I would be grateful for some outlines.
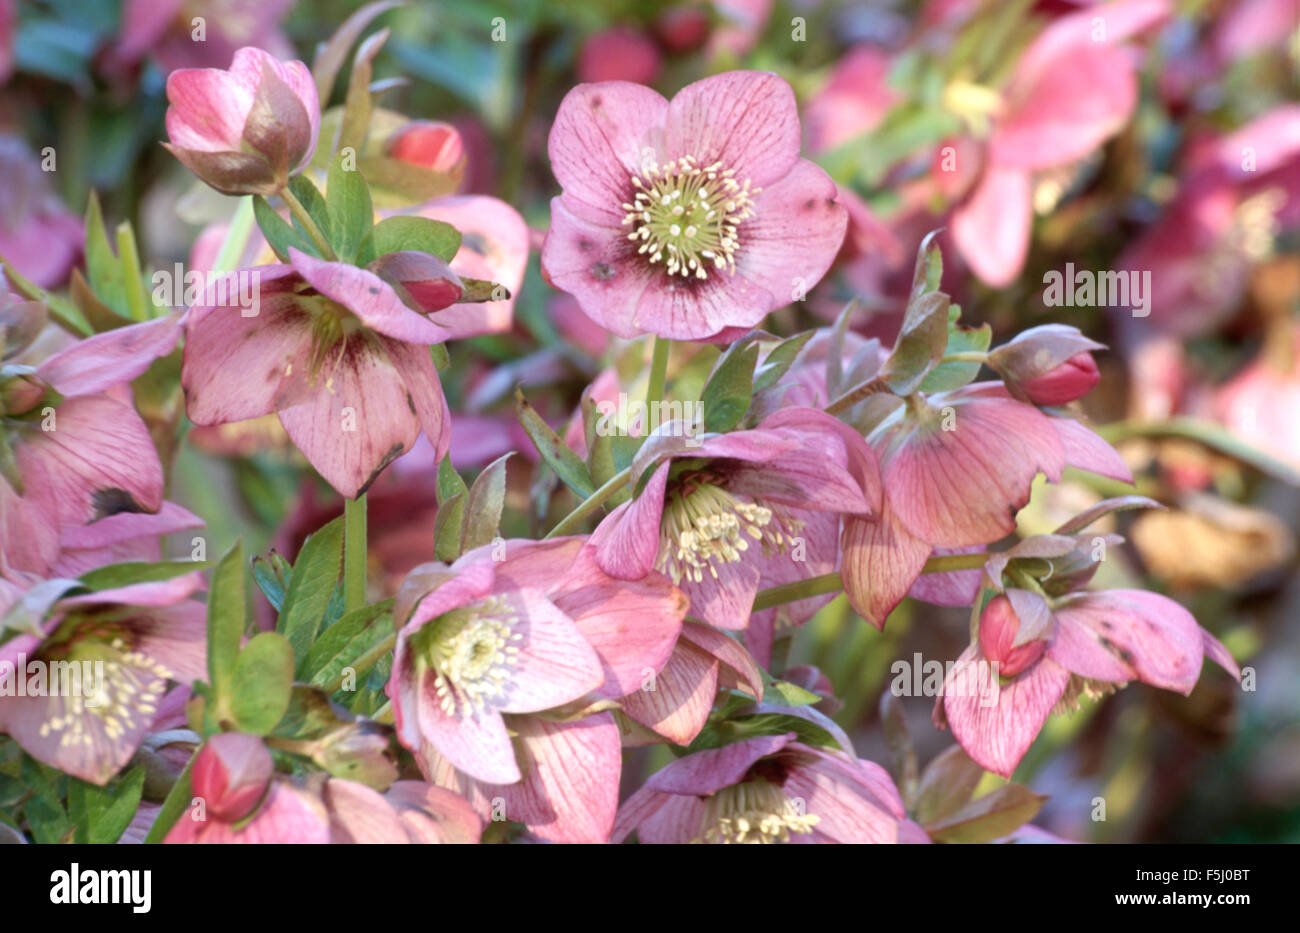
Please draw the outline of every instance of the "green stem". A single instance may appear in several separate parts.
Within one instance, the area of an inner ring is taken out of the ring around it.
[[[364,494],[355,499],[345,499],[344,556],[344,592],[345,612],[350,612],[362,607],[366,601],[367,563],[367,498]]]
[[[631,474],[631,467],[627,467],[613,476],[581,503],[544,536],[545,539],[562,536],[571,532],[579,526],[584,519],[593,514],[608,500],[627,484]]]
[[[145,844],[161,844],[167,834],[185,812],[190,803],[192,794],[191,771],[197,754],[197,750],[186,765],[167,795],[144,841]]]
[[[235,270],[247,246],[254,224],[253,198],[249,196],[240,197],[239,204],[231,218],[225,236],[214,263],[213,273],[221,273]]]
[[[331,261],[337,261],[337,257],[324,236],[306,209],[286,185],[280,192],[280,196],[284,199],[294,217],[299,221],[321,253],[322,258]]]
[[[672,343],[670,339],[656,336],[655,339],[646,397],[647,421],[647,432],[650,421],[649,414],[652,404],[663,400],[666,381],[666,375],[667,365]]]
[[[844,589],[840,573],[832,573],[760,590],[756,595],[752,610],[757,611],[815,596],[837,593]],[[983,568],[989,554],[982,553],[932,556],[926,563],[921,572],[926,574]]]

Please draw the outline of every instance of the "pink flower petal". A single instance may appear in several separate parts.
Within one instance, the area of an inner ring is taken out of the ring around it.
[[[248,75],[212,68],[199,69],[184,69],[172,72],[167,79],[166,92],[169,103],[166,120],[169,139],[175,146],[203,152],[240,151],[244,124],[253,104],[260,72],[252,80]]]
[[[665,119],[666,135],[664,149],[668,160],[692,155],[702,166],[721,160],[724,169],[734,169],[738,181],[747,180],[759,188],[776,182],[790,172],[799,156],[800,126],[793,90],[785,80],[771,73],[738,71],[715,75],[685,86],[669,103]]]
[[[620,705],[629,717],[678,745],[689,745],[699,733],[706,722],[717,692],[719,663],[715,657],[685,641],[677,644],[667,662],[646,687],[626,692]]]
[[[974,193],[953,212],[951,223],[953,241],[975,274],[987,284],[996,287],[1006,286],[1021,272],[1027,253],[1032,223],[1030,177],[1022,170],[991,167],[982,175]]]
[[[1067,418],[1053,418],[1052,422],[1061,440],[1067,465],[1092,472],[1127,483],[1133,483],[1132,473],[1123,459],[1113,447],[1080,421]]]
[[[990,705],[991,692],[982,692],[971,688],[978,680],[985,688],[993,687],[966,665],[984,661],[976,648],[968,647],[958,659],[957,665],[944,684],[943,710],[954,736],[969,756],[982,767],[1008,779],[1064,692],[1070,676],[1067,670],[1045,657],[1007,684],[998,687],[995,701]],[[964,685],[965,689],[955,688],[954,683]]]
[[[889,615],[915,584],[932,550],[930,545],[909,533],[886,503],[878,519],[850,516],[845,518],[843,536],[842,575],[846,592],[855,610],[869,623],[882,630]]]
[[[794,732],[782,735],[757,737],[740,741],[719,748],[697,752],[674,761],[650,777],[644,787],[658,792],[685,795],[708,795],[741,781],[756,762],[784,748],[796,738]]]
[[[571,619],[548,600],[538,595],[515,592],[508,597],[510,608],[517,620],[512,627],[513,634],[519,637],[515,662],[510,671],[504,696],[494,704],[505,712],[523,713],[549,709],[577,699],[602,684],[604,679],[600,659]]]
[[[92,336],[51,357],[37,369],[37,375],[66,397],[94,394],[132,380],[143,373],[155,359],[169,354],[177,344],[180,336],[179,314],[170,314],[152,321],[126,326]]]
[[[652,570],[658,555],[660,543],[660,528],[666,484],[670,463],[665,461],[655,471],[640,494],[634,499],[615,508],[600,524],[591,537],[591,544],[596,547],[596,559],[602,570],[617,579],[639,579]]]

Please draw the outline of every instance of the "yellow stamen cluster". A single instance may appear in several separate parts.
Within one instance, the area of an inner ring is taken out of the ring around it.
[[[651,264],[663,263],[668,274],[706,280],[710,264],[718,270],[734,273],[739,224],[754,215],[754,196],[762,190],[736,180],[734,169],[724,169],[721,162],[701,166],[691,155],[661,165],[651,161],[646,164],[641,175],[633,175],[631,181],[637,190],[633,201],[621,204],[626,213],[622,224],[631,228],[628,239],[639,243],[638,253],[647,256]]]
[[[430,622],[417,637],[416,649],[425,663],[433,669],[436,689],[443,711],[448,715],[469,715],[486,707],[505,693],[511,672],[518,660],[518,644],[522,636],[513,630],[518,620],[502,597],[492,597],[475,606],[451,611]]]
[[[706,572],[714,579],[718,579],[718,565],[739,562],[752,541],[762,543],[764,556],[782,552],[790,541],[785,525],[770,508],[740,500],[720,486],[710,482],[690,482],[684,487],[672,492],[665,506],[660,528],[660,544],[657,569],[669,575],[676,585],[684,578],[695,583],[703,582]]]
[[[803,808],[785,796],[780,788],[763,778],[756,778],[719,791],[705,801],[705,814],[700,835],[690,841],[697,844],[772,844],[788,842],[791,834],[809,835],[820,820],[816,815],[804,813]]]
[[[100,731],[110,741],[116,740],[137,727],[150,725],[156,716],[158,704],[173,676],[168,668],[129,646],[122,634],[116,634],[104,644],[93,638],[83,640],[66,660],[80,667],[82,676],[74,680],[81,687],[81,695],[62,695],[62,715],[52,717],[41,724],[39,734],[43,737],[58,734],[61,748],[77,745],[93,747],[100,741]],[[59,662],[44,656],[44,662],[53,666]],[[102,676],[94,675],[102,669]]]

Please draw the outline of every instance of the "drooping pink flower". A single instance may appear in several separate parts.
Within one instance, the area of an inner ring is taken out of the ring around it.
[[[835,201],[836,187],[823,170],[799,157],[800,131],[793,93],[783,80],[767,73],[733,72],[693,82],[668,102],[649,88],[621,81],[577,86],[563,100],[548,140],[552,169],[563,190],[552,202],[551,226],[542,249],[542,266],[551,283],[577,297],[586,315],[622,338],[649,333],[677,339],[724,338],[758,323],[767,313],[806,293],[826,273],[843,239],[848,215]]]
[[[1086,9],[1057,18],[1025,50],[1002,94],[979,181],[951,217],[954,244],[978,277],[991,286],[1005,286],[1022,270],[1031,233],[1033,172],[1078,161],[1119,131],[1132,115],[1137,99],[1137,74],[1128,40],[1168,16],[1169,0],[1118,0],[1096,9]]]
[[[620,765],[619,731],[608,711],[574,718],[541,714],[569,703],[614,700],[637,689],[646,673],[662,669],[676,640],[686,608],[682,594],[657,573],[631,584],[613,579],[602,572],[580,538],[540,542],[509,541],[471,551],[451,566],[432,564],[414,569],[403,589],[419,602],[399,632],[389,691],[400,741],[414,752],[427,778],[466,796],[484,817],[491,813],[496,797],[505,800],[506,818],[526,823],[534,833],[554,841],[605,841],[613,819]]]
[[[170,104],[166,117],[171,152],[205,182],[226,194],[276,194],[291,177],[304,169],[315,151],[321,116],[316,86],[309,70],[301,61],[282,63],[266,52],[251,46],[237,51],[229,69],[205,68],[176,70],[167,79],[167,94]]]
[[[33,757],[60,770],[96,784],[104,784],[124,766],[153,725],[169,681],[188,683],[206,674],[206,615],[204,605],[188,598],[202,586],[200,574],[192,573],[159,583],[145,583],[61,598],[57,580],[29,592],[22,607],[38,627],[36,631],[26,629],[0,646],[0,677],[25,679],[25,695],[6,689],[0,697],[0,731],[6,732]]]
[[[435,256],[391,252],[366,269],[316,259],[291,248],[291,265],[256,268],[259,311],[248,317],[238,298],[190,310],[182,373],[189,417],[198,425],[224,424],[277,412],[286,432],[322,476],[345,497],[358,497],[388,464],[411,448],[422,431],[430,440],[440,461],[447,449],[448,410],[427,346],[448,338],[436,315],[416,311],[399,297],[394,282],[426,312],[437,312],[460,296],[460,281]]]
[[[1295,416],[1300,404],[1300,327],[1296,327],[1291,351],[1293,362],[1289,372],[1262,355],[1216,391],[1213,400],[1214,412],[1218,419],[1235,434],[1254,446],[1300,469],[1300,423]]]
[[[837,563],[840,513],[874,514],[881,493],[874,456],[854,431],[817,409],[787,408],[772,414],[752,430],[690,436],[680,421],[662,424],[637,453],[633,473],[651,472],[637,498],[614,508],[591,537],[601,566],[616,578],[634,580],[656,569],[667,574],[689,595],[692,616],[722,628],[737,630],[748,626],[755,594],[765,580],[784,582],[831,572]],[[675,465],[682,459],[690,461],[684,470]]]
[[[122,10],[120,33],[106,63],[110,72],[131,67],[147,56],[151,57],[165,73],[181,68],[226,68],[239,48],[257,46],[280,59],[291,57],[294,48],[278,26],[293,4],[293,0],[125,0]]]
[[[810,747],[798,741],[794,733],[754,738],[684,756],[656,773],[620,807],[611,842],[621,842],[635,830],[640,844],[718,843],[891,843],[922,840],[913,829],[901,830],[907,821],[900,795],[884,768],[841,751]]]
[[[7,179],[0,189],[0,253],[19,274],[43,288],[56,287],[64,283],[82,253],[84,236],[82,219],[66,208],[50,188],[50,174],[41,170],[41,164],[18,137],[0,134],[0,177]]]
[[[837,61],[825,86],[809,104],[805,120],[809,146],[815,153],[830,150],[872,130],[898,101],[899,93],[887,83],[892,60],[890,56],[871,44],[864,44],[850,49]]]
[[[594,34],[583,43],[576,65],[577,77],[584,83],[612,81],[625,81],[648,85],[653,84],[661,69],[661,57],[657,47],[645,34],[631,29],[611,28]]]
[[[1051,609],[1039,595],[1009,588],[1002,603],[990,603],[982,617],[979,642],[963,652],[945,682],[942,712],[956,739],[971,758],[988,770],[1009,778],[1049,715],[1055,710],[1077,708],[1079,695],[1096,695],[1135,680],[1188,695],[1195,686],[1206,655],[1238,679],[1239,671],[1229,652],[1178,603],[1157,594],[1129,589],[1082,593],[1068,596]],[[998,663],[997,673],[989,673],[978,666],[983,661]],[[1013,677],[1009,682],[997,684],[998,674]]]
[[[879,516],[847,518],[843,546],[843,568],[846,590],[856,610],[872,624],[882,628],[889,613],[910,590],[934,549],[974,549],[998,540],[1015,530],[1015,513],[1029,501],[1032,482],[1040,471],[1055,483],[1066,464],[1128,483],[1133,479],[1121,456],[1085,425],[1070,418],[1049,416],[1034,406],[1013,399],[1001,383],[976,383],[922,400],[916,395],[876,426],[869,440],[879,456],[885,493]]]

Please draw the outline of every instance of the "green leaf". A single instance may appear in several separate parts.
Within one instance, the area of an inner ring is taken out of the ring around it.
[[[127,562],[112,564],[89,571],[80,578],[81,585],[92,591],[99,591],[143,583],[165,581],[192,572],[206,570],[212,563],[208,561],[177,561]]]
[[[892,352],[883,365],[879,377],[895,395],[905,396],[917,391],[928,374],[937,366],[947,345],[948,296],[940,292],[926,292],[910,302],[899,334]]]
[[[482,470],[470,489],[465,504],[464,529],[461,547],[465,552],[490,543],[497,537],[504,502],[507,476],[506,465],[512,454],[507,453],[490,464]]]
[[[354,166],[350,169],[345,166],[353,160],[348,153],[339,153],[328,172],[327,206],[330,223],[329,242],[341,262],[355,263],[360,255],[362,242],[373,226],[373,207],[368,186],[364,177]]]
[[[392,599],[363,607],[345,615],[324,631],[312,646],[299,666],[299,678],[321,688],[337,678],[343,671],[393,630],[392,615]]]
[[[461,233],[453,226],[444,222],[422,217],[402,215],[386,218],[375,225],[372,232],[374,256],[401,251],[420,251],[432,254],[447,262],[455,256],[461,245]]]
[[[1036,815],[1046,798],[1035,794],[1026,787],[1016,784],[1007,784],[969,803],[958,811],[936,823],[925,826],[927,832],[936,842],[973,844],[988,842],[1010,834]]]
[[[579,497],[585,499],[591,495],[595,488],[585,464],[562,441],[524,397],[521,390],[517,388],[515,392],[515,406],[517,417],[542,457],[566,485]]]
[[[208,603],[207,644],[209,678],[217,697],[221,699],[228,695],[246,623],[246,607],[242,543],[237,542],[219,562],[214,572]]]
[[[125,278],[122,264],[112,249],[106,230],[98,197],[95,192],[91,192],[85,217],[86,239],[85,256],[88,281],[95,295],[118,315],[129,320]]]
[[[339,517],[313,533],[304,544],[290,575],[277,627],[291,645],[296,661],[302,660],[321,628],[322,620],[331,597],[340,579],[343,557],[343,518]]]
[[[451,563],[463,553],[463,539],[464,521],[467,492],[460,492],[440,503],[434,522],[435,559]]]
[[[925,768],[920,779],[915,805],[915,819],[924,825],[937,823],[959,812],[970,800],[985,773],[984,769],[970,759],[959,745],[953,745],[932,760]]]
[[[230,710],[235,722],[242,731],[260,735],[264,735],[272,731],[288,709],[293,682],[294,662],[293,648],[285,637],[277,633],[265,632],[255,636],[244,646],[235,663],[231,685]]]
[[[941,363],[928,373],[920,387],[921,392],[931,393],[955,390],[972,382],[977,378],[982,364],[975,362],[950,361]],[[952,305],[949,309],[948,336],[944,355],[967,352],[986,352],[991,344],[992,334],[991,326],[986,323],[977,328],[965,328],[957,323],[961,313],[958,305]]]
[[[286,588],[291,575],[291,568],[281,555],[273,550],[266,558],[260,557],[253,559],[252,570],[254,580],[277,613],[281,612],[285,598]]]
[[[759,352],[759,346],[744,337],[728,349],[722,356],[702,392],[703,424],[705,432],[726,432],[736,427],[749,409],[754,389],[754,372]]]
[[[254,207],[254,215],[260,230],[275,254],[283,263],[289,260],[289,248],[292,247],[317,258],[321,258],[319,252],[307,234],[281,217],[262,196],[256,196],[253,201]]]
[[[375,2],[362,7],[352,14],[333,34],[328,41],[322,43],[312,65],[313,78],[317,86],[320,104],[323,108],[328,104],[338,72],[349,50],[372,21],[381,14],[403,4],[390,0]]]
[[[821,697],[793,683],[781,680],[773,680],[766,685],[764,696],[768,701],[778,705],[789,706],[802,706],[814,704],[820,701]]]
[[[785,339],[770,351],[755,374],[754,385],[754,392],[762,391],[772,386],[788,371],[798,354],[816,332],[810,330]]]
[[[71,823],[75,828],[75,841],[80,844],[115,844],[131,821],[139,805],[144,785],[145,769],[143,765],[139,765],[102,787],[74,778],[69,778],[68,799],[68,813]]]

